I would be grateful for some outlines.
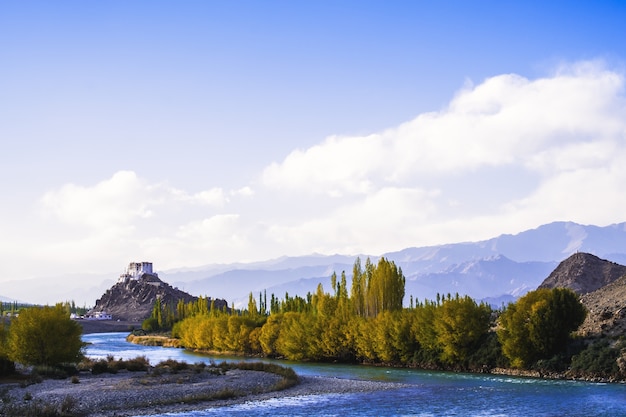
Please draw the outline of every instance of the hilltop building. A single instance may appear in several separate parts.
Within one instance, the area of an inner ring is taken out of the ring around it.
[[[141,279],[150,278],[158,278],[158,274],[153,271],[153,264],[150,262],[131,262],[124,273],[120,274],[118,281],[118,283],[122,283],[127,282],[132,280],[137,281]]]

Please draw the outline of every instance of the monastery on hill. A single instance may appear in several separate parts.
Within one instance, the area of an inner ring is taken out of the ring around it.
[[[152,262],[131,262],[124,273],[120,274],[118,281],[118,283],[123,283],[128,281],[133,280],[137,281],[145,277],[143,275],[148,275],[150,277],[158,277],[157,273],[153,272],[153,266]]]

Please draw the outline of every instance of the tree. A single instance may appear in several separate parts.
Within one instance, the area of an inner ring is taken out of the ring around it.
[[[6,324],[5,320],[0,316],[0,376],[10,374],[15,371],[15,365],[13,361],[9,359],[8,344],[8,337],[9,333]]]
[[[151,313],[151,316],[142,322],[142,329],[149,332],[152,332],[160,330],[164,328],[164,323],[162,309],[161,300],[157,297],[153,305],[153,309]]]
[[[398,311],[402,309],[402,305],[405,292],[405,277],[403,276],[401,268],[398,268],[393,261],[390,262],[383,257],[379,261],[377,266],[373,267],[368,259],[366,263],[366,269],[365,274],[367,283],[365,299],[367,314],[368,317],[375,317],[380,313],[384,311]]]
[[[28,365],[41,365],[54,366],[66,363],[76,363],[81,359],[83,343],[81,339],[82,330],[80,325],[71,319],[61,304],[54,307],[30,308],[21,310],[19,316],[12,321],[9,331],[9,352],[11,360]]]
[[[558,288],[554,289],[541,289],[530,292],[520,299],[514,304],[510,304],[500,317],[500,327],[498,334],[504,355],[508,357],[513,367],[525,367],[542,358],[550,358],[565,348],[571,333],[581,325],[586,316],[586,311],[575,293],[568,289]]]
[[[350,298],[352,303],[355,314],[361,317],[365,317],[365,302],[364,298],[366,289],[365,288],[365,277],[361,265],[360,258],[357,257],[353,267],[351,290]]]
[[[444,362],[453,363],[463,363],[478,342],[489,330],[491,310],[487,304],[478,304],[468,296],[460,297],[458,295],[454,299],[446,300],[437,310],[434,325],[437,341],[442,350],[441,358]]]

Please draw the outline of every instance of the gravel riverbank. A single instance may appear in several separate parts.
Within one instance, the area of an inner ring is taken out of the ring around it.
[[[250,401],[259,401],[272,398],[300,396],[315,394],[364,392],[399,388],[400,384],[318,377],[302,377],[296,386],[280,391],[275,391],[276,384],[283,378],[272,373],[244,370],[231,370],[222,375],[215,375],[207,372],[195,373],[190,371],[156,376],[145,372],[131,372],[124,371],[117,374],[105,374],[101,375],[81,374],[78,383],[73,383],[71,379],[59,380],[48,380],[22,388],[18,384],[0,386],[0,390],[4,391],[2,397],[13,405],[26,405],[38,402],[69,406],[75,414],[93,417],[122,417],[191,411],[223,406]]]

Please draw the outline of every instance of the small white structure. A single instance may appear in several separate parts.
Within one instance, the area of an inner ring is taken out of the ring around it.
[[[104,311],[100,312],[96,312],[92,315],[86,317],[86,319],[91,320],[112,320],[112,315],[107,313]]]
[[[126,282],[130,280],[139,280],[143,276],[147,274],[148,275],[157,277],[159,275],[153,272],[153,264],[150,262],[131,262],[124,273],[121,274],[117,282]]]

